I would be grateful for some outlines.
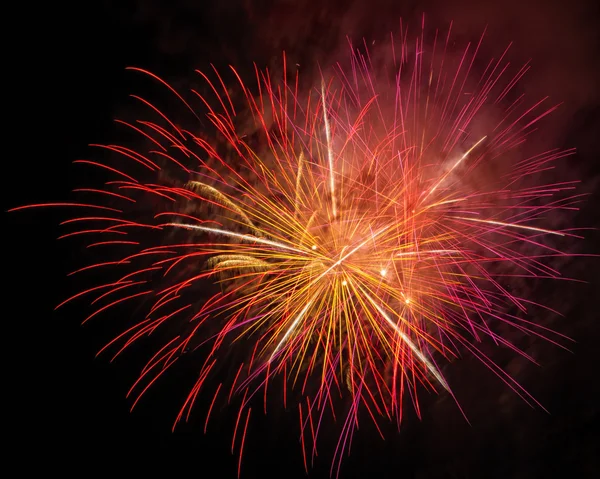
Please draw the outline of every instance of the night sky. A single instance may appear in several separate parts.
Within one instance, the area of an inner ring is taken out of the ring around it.
[[[156,72],[183,89],[194,68],[235,64],[243,74],[254,60],[261,66],[275,66],[284,49],[308,81],[317,74],[317,62],[326,64],[347,53],[346,35],[376,41],[398,27],[400,17],[415,23],[425,11],[429,24],[444,27],[454,19],[458,38],[476,38],[488,24],[487,43],[497,51],[515,41],[514,61],[534,60],[525,88],[565,103],[543,133],[561,147],[576,147],[579,154],[562,167],[583,180],[580,191],[591,194],[571,221],[575,227],[600,228],[600,66],[599,7],[585,1],[391,1],[230,0],[225,2],[126,0],[30,7],[12,17],[17,29],[6,60],[10,87],[5,89],[5,101],[19,107],[9,118],[11,137],[5,136],[5,210],[22,204],[69,200],[69,191],[90,178],[71,161],[90,157],[89,143],[111,143],[117,135],[113,119],[125,113],[129,93],[148,93],[148,85],[124,68],[135,65]],[[3,391],[11,406],[4,411],[12,430],[5,432],[21,471],[87,477],[95,473],[129,473],[136,477],[162,470],[205,478],[234,478],[238,459],[230,454],[231,432],[236,410],[219,410],[205,437],[203,408],[199,407],[194,421],[173,434],[170,429],[182,399],[175,375],[150,392],[133,414],[125,396],[141,364],[135,353],[110,365],[107,357],[95,358],[95,352],[118,332],[118,316],[81,327],[84,311],[74,307],[54,312],[54,306],[81,287],[65,275],[80,266],[78,242],[57,242],[63,210],[4,214],[5,268],[3,340],[10,353],[3,366],[10,380]],[[561,310],[564,318],[539,318],[541,322],[575,339],[570,353],[537,339],[520,344],[541,363],[541,367],[501,354],[495,358],[551,412],[530,408],[488,371],[469,358],[458,362],[446,373],[472,424],[468,425],[450,398],[423,395],[423,420],[409,413],[400,433],[390,425],[384,442],[366,420],[342,469],[341,478],[480,478],[595,477],[599,472],[599,432],[598,343],[600,336],[598,258],[572,258],[561,265],[561,271],[586,283],[558,283],[530,286],[535,298]],[[242,478],[305,477],[297,432],[297,412],[275,411],[265,419],[255,415],[244,454]],[[572,253],[599,253],[600,233],[589,230],[585,239],[569,248]],[[328,477],[330,461],[326,445],[310,477]]]

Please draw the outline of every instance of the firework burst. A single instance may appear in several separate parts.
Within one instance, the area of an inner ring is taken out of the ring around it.
[[[400,422],[407,399],[419,412],[418,392],[427,389],[453,395],[439,363],[467,352],[481,360],[527,402],[536,402],[520,385],[485,356],[477,344],[485,337],[527,356],[497,332],[500,323],[551,340],[553,333],[524,318],[532,302],[509,292],[511,278],[554,278],[559,275],[544,260],[562,254],[551,238],[573,236],[573,232],[544,227],[544,219],[558,210],[571,210],[579,198],[573,195],[574,182],[540,183],[540,173],[574,151],[553,149],[515,160],[528,137],[556,106],[515,94],[515,87],[529,66],[512,73],[505,53],[475,71],[481,42],[467,46],[459,56],[450,55],[451,33],[437,33],[427,49],[423,31],[411,41],[405,29],[390,38],[390,65],[383,74],[375,71],[367,48],[353,48],[348,67],[337,65],[308,91],[300,92],[298,74],[289,77],[284,55],[282,79],[256,68],[252,85],[246,85],[232,67],[230,87],[215,69],[211,76],[198,72],[210,94],[200,95],[194,89],[188,100],[156,75],[134,67],[166,88],[170,95],[200,122],[203,134],[178,127],[157,105],[135,96],[149,112],[148,119],[119,123],[139,137],[137,149],[116,145],[102,146],[112,154],[103,162],[79,160],[111,176],[102,189],[80,188],[84,202],[46,204],[92,211],[63,222],[67,226],[86,225],[64,236],[93,236],[88,247],[112,248],[105,261],[83,267],[77,275],[110,268],[115,279],[72,296],[61,304],[92,294],[94,309],[86,321],[126,301],[139,300],[148,308],[144,317],[106,346],[117,354],[160,329],[166,342],[146,364],[130,392],[134,404],[186,352],[202,350],[198,377],[175,422],[186,420],[201,389],[225,362],[237,361],[234,374],[216,387],[207,418],[216,401],[237,394],[242,398],[231,448],[237,445],[241,459],[253,398],[262,390],[266,409],[268,385],[280,376],[284,403],[292,390],[299,411],[305,467],[314,456],[324,414],[335,414],[333,396],[345,396],[347,407],[338,413],[340,440],[331,466],[334,473],[363,413],[376,423],[383,417]],[[215,130],[213,140],[204,133]]]

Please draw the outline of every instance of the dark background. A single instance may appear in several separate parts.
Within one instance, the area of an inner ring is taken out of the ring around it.
[[[269,66],[284,48],[310,79],[317,61],[325,63],[346,51],[345,35],[372,39],[397,28],[399,16],[414,22],[424,10],[430,24],[444,26],[454,18],[458,36],[474,39],[489,24],[488,41],[497,50],[515,40],[517,61],[534,58],[530,87],[566,103],[546,132],[560,146],[576,146],[580,153],[566,167],[584,180],[581,189],[591,195],[573,220],[575,226],[599,227],[600,125],[598,7],[582,1],[496,2],[456,1],[395,2],[382,0],[360,1],[214,1],[145,1],[102,1],[46,6],[23,4],[24,9],[6,16],[6,28],[14,32],[5,42],[5,93],[6,117],[3,180],[7,208],[29,203],[68,200],[69,190],[81,184],[83,174],[70,163],[89,156],[88,143],[110,142],[114,134],[113,118],[121,113],[129,93],[139,93],[138,78],[124,71],[126,66],[142,66],[182,86],[191,72],[212,62],[218,66],[256,61],[260,66]],[[229,454],[232,412],[223,411],[204,437],[201,408],[196,423],[172,435],[170,429],[182,396],[170,393],[169,383],[156,389],[133,414],[124,395],[135,376],[135,367],[125,361],[109,364],[107,358],[94,359],[95,351],[110,338],[100,322],[81,328],[82,312],[75,308],[53,313],[54,306],[79,286],[63,278],[78,265],[76,243],[56,242],[62,211],[5,214],[4,252],[6,257],[2,338],[6,353],[4,396],[7,400],[5,441],[22,472],[90,476],[100,472],[115,474],[187,473],[199,477],[234,478],[238,458]],[[577,277],[588,284],[557,283],[534,289],[537,298],[560,309],[565,318],[547,320],[550,326],[575,339],[571,354],[540,341],[529,341],[526,351],[540,360],[541,368],[516,360],[497,358],[551,413],[529,408],[482,367],[467,359],[447,372],[472,425],[466,423],[448,398],[424,398],[422,422],[409,413],[401,434],[390,427],[384,442],[367,426],[361,428],[340,477],[475,478],[594,477],[598,472],[598,341],[600,334],[598,259],[573,259],[562,265],[565,276]],[[265,420],[253,417],[241,477],[304,477],[296,430],[297,412]],[[569,248],[574,253],[598,253],[598,233],[590,230],[585,241]],[[312,477],[328,477],[329,456],[322,454]]]

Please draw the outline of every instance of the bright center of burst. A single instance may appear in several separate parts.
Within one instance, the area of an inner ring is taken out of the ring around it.
[[[313,250],[313,251],[317,249],[317,246],[316,245],[312,245],[311,249]]]
[[[385,277],[387,273],[387,270],[385,269],[381,269],[380,274],[383,277]]]

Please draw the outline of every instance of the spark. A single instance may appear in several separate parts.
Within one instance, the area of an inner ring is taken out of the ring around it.
[[[198,225],[173,223],[168,223],[166,226],[196,230],[215,234],[234,238],[242,241],[261,244],[295,252],[301,254],[305,254],[305,252],[297,248],[289,246],[285,244],[251,235],[237,233],[232,231]],[[314,245],[313,250],[317,248]]]
[[[302,319],[309,309],[313,302],[315,298],[309,300],[303,309],[302,309],[288,329],[283,337],[275,348],[269,360],[271,362],[277,353],[286,342],[288,338],[293,332],[298,324]]]
[[[450,391],[449,386],[438,370],[431,362],[413,342],[408,336],[401,331],[386,312],[368,293],[363,290],[363,293],[372,304],[394,330],[402,340],[415,354],[419,359],[427,368],[444,389]],[[406,303],[407,305],[410,301],[407,297]]]
[[[473,150],[487,138],[487,136],[484,136],[478,141],[466,152],[460,157],[458,159],[451,167],[439,180],[425,195],[423,198],[423,201],[427,199],[432,193],[434,193],[437,189],[447,178],[471,153]]]
[[[337,218],[337,209],[335,193],[334,162],[332,141],[331,138],[331,131],[327,113],[326,94],[324,81],[321,82],[321,95],[323,112],[323,116],[325,128],[327,147],[327,154],[329,169],[329,178],[332,208],[333,218]]]
[[[513,223],[509,223],[491,220],[484,220],[475,218],[461,217],[455,217],[455,218],[467,221],[475,222],[506,227],[510,228],[514,228],[532,231],[560,236],[564,236],[564,233],[556,231],[546,229],[523,225]]]

